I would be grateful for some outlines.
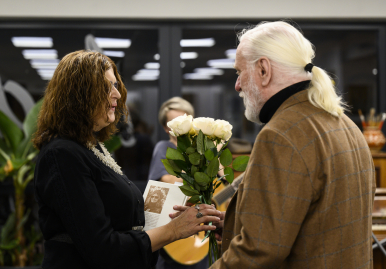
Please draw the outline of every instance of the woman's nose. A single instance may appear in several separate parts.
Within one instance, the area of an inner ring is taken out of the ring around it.
[[[238,77],[235,84],[235,89],[237,92],[241,92],[242,88],[241,90],[240,77]]]
[[[121,97],[121,95],[117,89],[113,86],[112,91],[111,97],[113,98],[120,99]]]

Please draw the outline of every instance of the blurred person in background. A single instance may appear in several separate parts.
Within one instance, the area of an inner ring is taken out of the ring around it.
[[[154,267],[158,257],[158,249],[176,240],[188,237],[202,230],[215,230],[215,225],[199,225],[203,222],[218,221],[220,212],[207,205],[202,205],[200,211],[204,215],[201,219],[196,218],[197,210],[193,208],[189,209],[185,215],[164,225],[147,231],[142,231],[145,224],[143,196],[138,189],[121,170],[102,143],[107,140],[117,131],[116,125],[122,115],[127,115],[126,101],[127,91],[113,61],[101,53],[89,51],[76,51],[63,57],[47,87],[38,120],[37,130],[33,141],[36,148],[40,149],[36,164],[34,179],[35,196],[39,206],[39,223],[44,239],[45,254],[42,267],[46,269],[107,269],[134,268],[149,269]]]
[[[177,147],[177,137],[170,135],[169,131],[171,131],[167,124],[170,121],[177,117],[185,114],[194,116],[194,107],[187,101],[180,97],[174,97],[169,99],[162,104],[159,110],[158,118],[159,122],[169,136],[169,140],[159,141],[154,148],[148,180],[158,180],[164,182],[173,184],[176,182],[182,182],[182,179],[169,174],[166,170],[161,160],[166,158],[166,152],[168,147],[176,149]],[[181,269],[185,268],[194,269],[207,269],[209,263],[207,257],[198,263],[193,265],[182,265],[172,260],[165,251],[161,250],[156,269]]]
[[[180,97],[173,97],[162,104],[159,110],[158,118],[159,122],[169,137],[169,140],[163,140],[158,142],[155,146],[152,157],[149,174],[148,180],[158,180],[164,182],[173,184],[177,181],[178,182],[182,182],[182,179],[169,174],[166,170],[161,160],[166,158],[166,151],[168,147],[176,149],[177,147],[177,137],[170,135],[169,131],[172,131],[167,125],[167,123],[177,117],[185,114],[194,116],[194,108],[189,102],[184,99]]]
[[[130,175],[130,179],[134,181],[138,186],[139,181],[143,182],[145,187],[148,177],[154,146],[150,136],[153,130],[148,127],[147,123],[142,120],[138,112],[135,108],[129,107],[129,121],[128,123],[120,121],[116,128],[120,129],[118,134],[121,140],[121,147],[114,152],[115,157],[119,166],[121,166],[122,170],[126,175]]]

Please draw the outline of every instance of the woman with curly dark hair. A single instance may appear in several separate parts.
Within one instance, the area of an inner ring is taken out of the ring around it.
[[[77,51],[67,55],[62,59],[46,89],[43,103],[38,120],[38,128],[33,141],[35,146],[40,150],[36,165],[34,182],[36,198],[39,206],[39,223],[45,240],[45,255],[42,268],[63,268],[67,269],[84,268],[150,268],[155,265],[158,255],[157,250],[172,241],[187,237],[202,230],[214,230],[215,226],[199,225],[203,222],[218,221],[219,212],[211,207],[202,205],[199,211],[205,216],[200,219],[196,218],[197,210],[192,208],[168,224],[145,232],[144,203],[141,193],[136,187],[122,172],[103,144],[116,130],[115,126],[122,115],[127,116],[127,110],[125,104],[127,92],[114,63],[107,57],[100,53],[88,51]]]

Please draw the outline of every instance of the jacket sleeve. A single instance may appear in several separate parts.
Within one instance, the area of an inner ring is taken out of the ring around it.
[[[313,191],[310,174],[302,157],[298,151],[285,136],[279,134],[265,127],[260,133],[255,143],[243,182],[239,186],[237,197],[236,212],[232,212],[235,216],[235,230],[226,230],[227,226],[225,223],[224,234],[228,233],[232,239],[228,248],[221,257],[211,268],[281,268],[285,259],[289,254],[312,202]],[[241,232],[238,234],[234,234],[236,230]]]
[[[41,160],[39,170],[41,171],[39,181],[41,197],[45,204],[49,205],[59,217],[66,231],[71,238],[76,248],[86,263],[92,268],[134,268],[150,268],[153,259],[157,259],[156,254],[152,254],[150,238],[148,237],[147,233],[139,231],[130,231],[124,234],[114,231],[110,223],[110,218],[105,212],[103,203],[98,193],[94,179],[96,171],[91,171],[84,158],[80,155],[75,153],[69,149],[61,148],[48,150]]]

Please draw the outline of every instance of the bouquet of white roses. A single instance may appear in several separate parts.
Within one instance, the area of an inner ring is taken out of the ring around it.
[[[211,204],[214,191],[221,183],[221,179],[225,178],[229,183],[233,182],[234,176],[233,169],[237,171],[244,171],[249,160],[249,156],[242,156],[238,157],[232,162],[233,158],[230,150],[226,148],[227,143],[232,135],[232,126],[229,122],[222,120],[215,120],[211,118],[194,118],[186,115],[180,116],[167,123],[167,126],[171,129],[170,134],[177,137],[177,149],[168,148],[166,154],[166,159],[161,160],[163,163],[168,173],[183,179],[183,185],[179,187],[184,194],[191,197],[188,202],[195,204],[200,203]],[[218,260],[218,249],[216,240],[214,234],[208,231],[204,239],[209,238],[209,261],[211,266],[213,259]],[[217,176],[220,169],[220,162],[224,169],[224,175],[218,178]]]

